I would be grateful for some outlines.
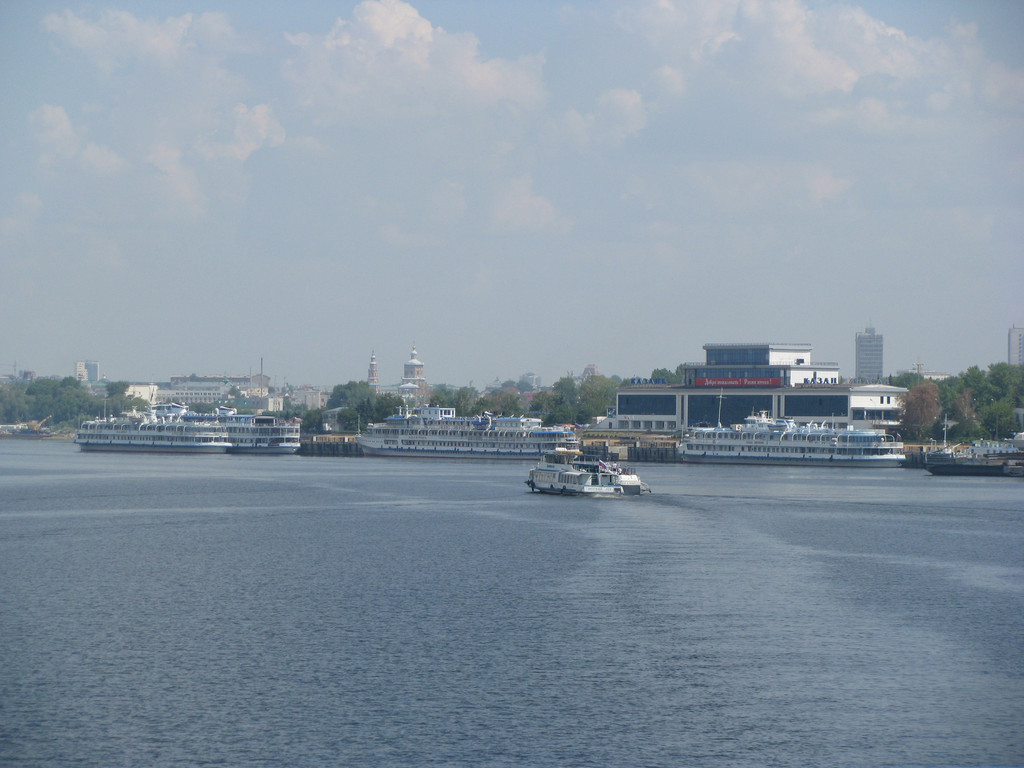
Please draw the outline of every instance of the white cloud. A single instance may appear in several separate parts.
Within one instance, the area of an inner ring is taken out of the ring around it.
[[[593,145],[601,147],[619,143],[643,130],[647,124],[647,109],[641,94],[634,89],[616,88],[604,92],[597,98],[592,111],[583,114],[575,109],[569,109],[553,122],[554,133],[569,146],[580,149]]]
[[[686,90],[686,78],[681,69],[666,64],[659,67],[653,74],[653,80],[661,92],[671,97],[677,98],[683,96]]]
[[[206,140],[202,137],[198,140],[197,149],[201,155],[207,159],[232,159],[243,163],[252,153],[265,146],[279,146],[284,142],[286,134],[285,130],[274,116],[271,107],[266,104],[257,105],[251,108],[244,104],[238,104],[231,110],[232,120],[221,120],[222,133],[230,133],[230,139],[220,142]]]
[[[798,0],[777,0],[773,2],[752,2],[744,6],[744,28],[748,33],[747,41],[753,52],[753,64],[766,76],[762,82],[772,83],[779,92],[791,97],[831,91],[849,92],[858,81],[859,73],[837,53],[819,44],[817,38],[820,17]]]
[[[534,231],[552,228],[564,229],[568,223],[560,219],[556,206],[548,199],[533,192],[533,178],[529,175],[523,175],[508,181],[499,194],[492,213],[493,222],[498,229],[517,231]]]
[[[701,62],[715,56],[728,44],[739,39],[735,26],[735,20],[741,4],[740,0],[713,0],[709,2],[692,2],[669,0],[650,0],[646,2],[625,4],[618,12],[616,17],[619,24],[628,31],[645,36],[653,47],[674,59]]]
[[[804,182],[813,200],[820,203],[839,200],[853,184],[850,180],[836,177],[832,169],[820,166],[811,166],[804,170]]]
[[[852,185],[853,181],[836,176],[833,170],[824,166],[799,162],[758,160],[747,162],[731,161],[693,163],[682,172],[698,198],[709,202],[714,209],[724,212],[758,211],[763,212],[800,211],[807,212],[826,202],[834,202],[840,199]]]
[[[601,126],[602,132],[613,140],[621,140],[641,130],[646,126],[647,118],[642,96],[637,91],[620,88],[607,91],[598,98],[598,107],[602,117]]]
[[[159,187],[164,190],[166,199],[172,208],[171,212],[189,218],[200,217],[204,212],[206,198],[200,189],[198,180],[194,171],[183,164],[181,151],[169,145],[160,144],[145,159],[162,174],[158,177]]]
[[[465,196],[464,184],[458,181],[450,179],[444,179],[437,183],[431,193],[429,203],[429,219],[446,226],[452,225],[463,218],[467,209],[467,204]]]
[[[326,119],[357,119],[407,115],[419,118],[457,109],[489,107],[507,103],[521,109],[534,109],[541,105],[545,95],[541,75],[542,58],[525,56],[516,61],[481,58],[477,37],[468,33],[449,33],[420,16],[414,7],[400,0],[365,0],[355,7],[351,20],[338,19],[331,31],[322,37],[305,34],[287,36],[298,54],[286,64],[285,73],[296,89],[301,103]]]
[[[80,139],[64,107],[46,104],[36,109],[30,116],[30,120],[37,132],[37,137],[42,149],[39,161],[46,164],[73,158],[80,148]]]
[[[109,9],[101,12],[98,20],[93,22],[79,16],[69,8],[62,13],[47,14],[43,22],[45,29],[84,53],[104,72],[109,73],[131,61],[146,61],[167,69],[179,65],[183,57],[194,55],[201,51],[222,54],[239,48],[238,38],[222,13],[187,14],[162,20],[142,19],[127,11]]]
[[[34,223],[39,216],[42,209],[42,201],[36,193],[23,193],[18,196],[13,212],[0,218],[0,243],[4,243],[17,236],[24,236],[30,233]]]
[[[98,145],[90,142],[83,148],[78,157],[79,165],[84,169],[102,175],[117,173],[124,170],[127,166],[126,161],[117,153],[110,148]]]
[[[37,132],[37,137],[42,149],[39,158],[41,164],[50,165],[63,160],[75,160],[80,168],[93,173],[108,174],[123,170],[126,164],[123,158],[110,148],[91,142],[83,143],[82,137],[63,107],[52,105],[43,105],[31,113],[30,120]]]

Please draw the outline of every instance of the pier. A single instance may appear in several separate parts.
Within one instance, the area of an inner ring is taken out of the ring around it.
[[[298,455],[318,457],[334,457],[347,456],[356,457],[364,455],[361,448],[357,442],[355,435],[315,435],[302,438]]]

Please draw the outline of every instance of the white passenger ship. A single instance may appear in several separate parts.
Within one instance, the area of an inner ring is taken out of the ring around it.
[[[238,453],[260,455],[294,454],[300,449],[300,424],[269,415],[239,414],[235,408],[219,407],[214,414],[218,423],[226,428],[231,446],[228,453]],[[204,415],[196,414],[199,418]]]
[[[621,468],[616,463],[607,463],[596,457],[583,455],[580,451],[571,449],[559,449],[551,453],[545,454],[537,465],[531,469],[526,483],[533,492],[564,495],[610,496],[635,495],[651,491],[650,487],[641,481],[633,470]]]
[[[746,418],[743,424],[721,427],[696,428],[682,439],[678,450],[683,461],[708,463],[818,465],[853,467],[898,467],[906,459],[902,443],[880,430],[840,429],[817,424],[798,425],[792,420],[771,418],[764,412]]]
[[[261,455],[295,454],[300,448],[300,426],[271,416],[237,413],[237,409],[221,407],[211,414],[191,413],[186,405],[178,403],[153,405],[146,413],[132,412],[122,417],[99,419],[85,422],[77,432],[75,441],[84,451],[115,451],[193,453],[239,453]]]
[[[364,454],[374,456],[400,456],[452,458],[519,459],[537,458],[558,448],[576,448],[580,444],[574,431],[567,427],[543,427],[540,419],[523,416],[493,416],[488,414],[472,417],[456,417],[454,408],[428,406],[411,410],[405,409],[381,422],[371,424],[357,439]]]
[[[83,423],[77,432],[75,440],[82,451],[185,453],[225,453],[232,447],[225,426],[209,421],[190,421],[182,418],[184,406],[174,406],[156,407],[142,413],[134,411],[123,416],[91,420]]]

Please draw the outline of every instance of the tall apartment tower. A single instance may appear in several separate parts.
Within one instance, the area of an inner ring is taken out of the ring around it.
[[[864,331],[856,333],[855,348],[856,356],[855,379],[868,382],[880,382],[883,377],[883,335],[875,333],[874,327],[868,326]]]
[[[368,371],[367,382],[373,391],[377,392],[379,388],[379,377],[375,351],[372,351]]]
[[[1015,325],[1009,330],[1008,337],[1008,363],[1012,365],[1024,365],[1024,326],[1019,326]]]
[[[87,381],[94,382],[99,380],[98,370],[98,363],[95,361],[76,361],[75,368],[75,377],[80,381]]]

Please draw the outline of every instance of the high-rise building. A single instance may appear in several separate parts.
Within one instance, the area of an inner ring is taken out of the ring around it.
[[[98,363],[95,361],[77,361],[75,365],[75,378],[81,381],[87,381],[94,382],[99,380],[98,369]]]
[[[873,382],[880,382],[883,377],[883,335],[875,333],[874,327],[868,326],[864,331],[856,333],[855,348],[855,378],[860,381]]]
[[[1019,326],[1015,325],[1009,329],[1008,338],[1008,363],[1015,365],[1024,365],[1024,326]]]

